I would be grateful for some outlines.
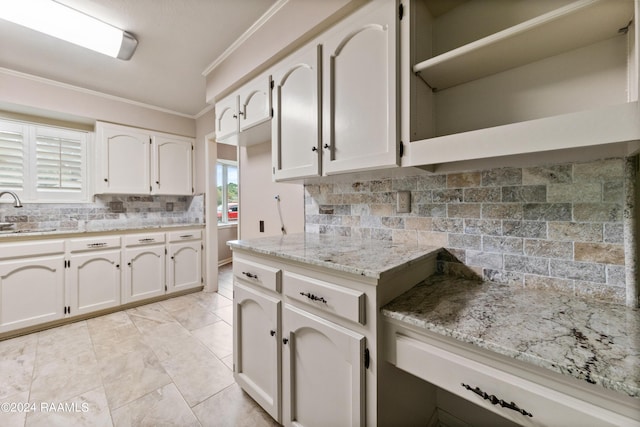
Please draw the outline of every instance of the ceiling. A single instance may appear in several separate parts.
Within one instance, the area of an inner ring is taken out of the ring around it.
[[[0,19],[0,67],[17,71],[135,101],[191,117],[196,117],[208,108],[205,99],[205,77],[201,74],[215,60],[274,4],[276,0],[57,0],[62,3],[127,31],[138,39],[137,49],[130,61],[114,59]]]

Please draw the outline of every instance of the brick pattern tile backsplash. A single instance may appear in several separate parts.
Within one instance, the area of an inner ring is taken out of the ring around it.
[[[406,242],[416,242],[445,247],[445,251],[438,266],[447,273],[476,276],[494,282],[540,288],[553,288],[566,292],[623,303],[625,299],[625,248],[623,224],[625,169],[625,158],[614,158],[594,162],[519,168],[499,168],[476,172],[425,175],[343,183],[305,185],[306,232],[310,232]],[[410,190],[412,201],[411,213],[396,213],[396,191]]]
[[[204,223],[204,196],[145,196],[123,195],[113,196],[101,195],[95,197],[95,202],[86,204],[72,203],[49,203],[45,204],[31,203],[25,203],[23,208],[15,209],[11,203],[0,204],[0,215],[1,221],[15,223],[15,229],[51,229],[74,231],[97,231],[178,224]]]

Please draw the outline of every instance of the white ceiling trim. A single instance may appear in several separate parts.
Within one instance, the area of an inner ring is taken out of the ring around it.
[[[202,72],[202,75],[206,77],[210,73],[226,59],[259,29],[290,0],[279,0],[270,8],[246,31],[232,44],[216,59]]]
[[[121,102],[136,106],[154,110],[161,112],[191,119],[195,119],[208,111],[208,110],[214,106],[208,106],[196,115],[191,115],[140,102],[125,98],[85,88],[80,87],[41,77],[1,67],[0,68],[0,73],[8,75],[22,78],[34,81],[52,86],[100,97],[107,99]]]

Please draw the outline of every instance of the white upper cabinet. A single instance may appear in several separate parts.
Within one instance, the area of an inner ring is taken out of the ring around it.
[[[99,123],[96,129],[97,133],[98,153],[97,159],[98,173],[96,184],[96,193],[119,194],[146,194],[150,192],[150,161],[151,139],[149,134],[143,131],[137,131],[133,129],[119,126],[107,127]]]
[[[180,138],[163,136],[156,135],[153,139],[153,153],[154,159],[153,164],[155,173],[152,193],[157,194],[186,195],[190,195],[194,193],[193,182],[193,158],[194,148],[192,140]]]
[[[269,75],[262,75],[244,84],[241,88],[219,101],[215,104],[216,116],[216,140],[227,144],[245,146],[261,143],[269,141],[271,132],[270,123],[272,115],[271,94],[271,80]]]
[[[226,142],[233,137],[236,139],[239,131],[239,123],[238,119],[239,115],[238,97],[236,93],[235,93],[222,99],[215,104],[215,125],[216,141],[221,142]],[[234,140],[228,142],[236,145],[238,141]]]
[[[282,180],[320,176],[321,139],[321,110],[319,89],[321,76],[320,67],[321,49],[313,44],[280,63],[273,73],[274,118],[272,128],[272,155],[274,180]]]
[[[323,48],[323,122],[323,170],[325,174],[399,166],[399,154],[397,92],[398,83],[397,66],[397,14],[395,1],[373,1],[320,38]]]
[[[192,195],[194,191],[193,186],[193,139],[122,126],[98,122],[96,127],[97,141],[97,153],[96,194],[152,194],[175,195]]]
[[[637,140],[640,136],[638,97],[638,35],[635,29],[637,1],[631,0],[586,0],[526,1],[472,0],[453,4],[444,9],[436,7],[439,2],[431,0],[407,0],[403,2],[405,17],[400,21],[402,42],[401,77],[403,105],[402,138],[406,143],[408,155],[403,158],[403,166],[415,166],[582,147]]]

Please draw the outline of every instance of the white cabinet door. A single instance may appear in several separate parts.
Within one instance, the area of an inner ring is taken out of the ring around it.
[[[234,285],[234,376],[238,384],[266,411],[277,421],[281,422],[281,360],[280,333],[280,301],[260,292],[241,285],[236,281]]]
[[[215,133],[216,141],[237,144],[237,142],[230,137],[237,136],[239,130],[238,97],[235,93],[215,103]]]
[[[146,299],[165,294],[165,248],[164,244],[131,248],[127,248],[125,252],[124,281],[123,293],[122,298],[124,303]]]
[[[168,245],[167,271],[166,272],[167,292],[173,292],[202,286],[201,263],[202,258],[201,241],[192,241],[190,242],[173,243]]]
[[[364,363],[365,341],[364,336],[326,320],[285,304],[283,319],[283,425],[310,426],[365,426],[365,391],[364,380],[365,376]]]
[[[63,255],[54,256],[38,257],[19,260],[0,262],[0,333],[34,325],[62,318],[64,314],[64,269],[65,261]]]
[[[103,126],[99,124],[97,130],[98,157],[97,162],[101,171],[97,175],[96,187],[97,193],[118,194],[147,194],[151,192],[150,179],[150,156],[151,138],[149,134],[118,126]]]
[[[323,148],[323,173],[328,174],[395,166],[399,164],[398,112],[396,99],[398,82],[397,67],[397,15],[394,1],[372,2],[357,12],[337,28],[328,32],[323,41],[323,92]]]
[[[70,265],[67,271],[67,301],[71,315],[77,315],[117,306],[120,304],[121,277],[121,253],[120,249],[104,251],[98,251],[70,256]]]
[[[271,119],[271,78],[268,76],[261,76],[246,84],[238,90],[239,102],[239,110],[240,132],[244,132],[253,127]]]
[[[317,46],[313,46],[283,61],[273,73],[274,87],[273,93],[274,99],[274,116],[272,124],[272,147],[273,177],[275,181],[316,176],[320,176],[321,146],[321,110],[319,89],[321,76],[320,68],[321,64],[321,51]]]
[[[154,173],[153,194],[176,195],[193,195],[193,142],[189,140],[185,140],[161,136],[154,136]]]

